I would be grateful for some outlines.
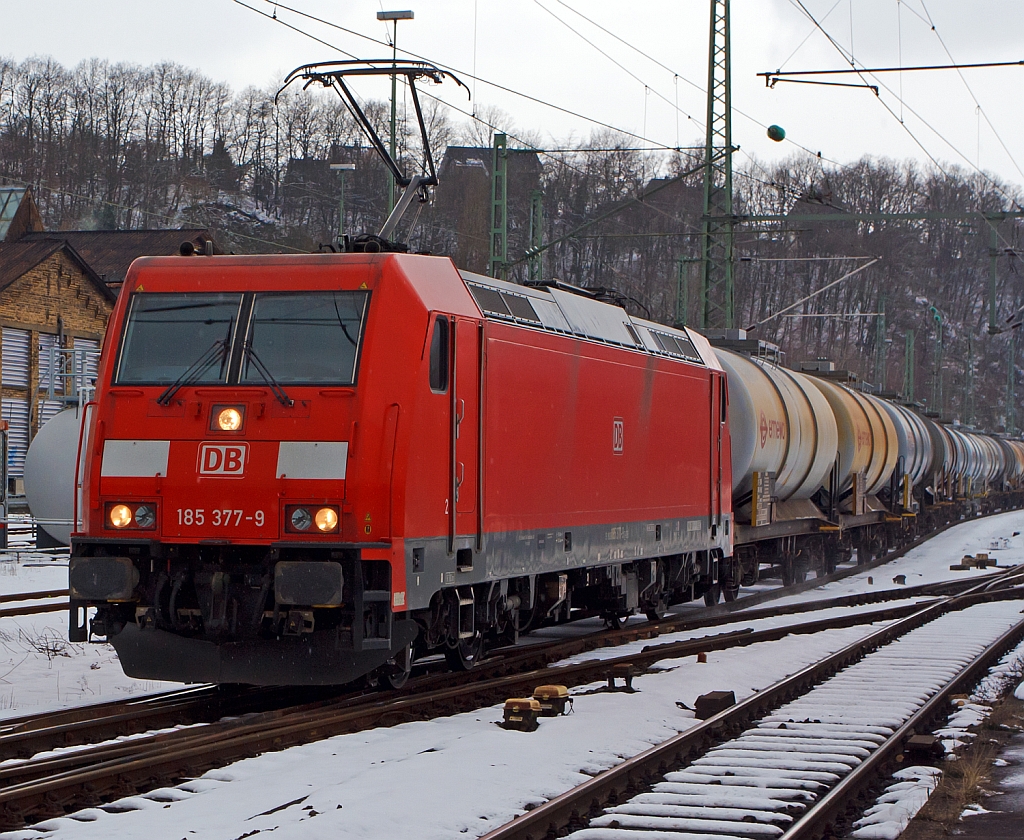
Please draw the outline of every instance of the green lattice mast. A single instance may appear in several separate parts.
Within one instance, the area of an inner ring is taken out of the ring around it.
[[[702,282],[701,287],[701,327],[706,328],[732,328],[734,324],[732,152],[731,125],[729,0],[711,0],[704,179],[704,194],[701,239]]]

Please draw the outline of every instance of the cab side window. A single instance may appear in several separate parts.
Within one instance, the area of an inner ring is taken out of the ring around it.
[[[449,323],[447,318],[439,315],[435,320],[430,344],[429,371],[429,382],[431,390],[438,393],[447,392],[449,380]]]

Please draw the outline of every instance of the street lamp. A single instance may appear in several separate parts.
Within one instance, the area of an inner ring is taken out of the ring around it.
[[[393,21],[393,69],[397,64],[397,24],[399,20],[414,20],[414,12],[410,10],[402,11],[380,11],[375,14],[379,21]],[[390,125],[390,153],[393,161],[396,157],[396,81],[397,77],[394,72],[391,76],[391,102]],[[393,175],[389,183],[389,199],[388,212],[389,216],[395,205],[395,183]]]
[[[346,172],[354,171],[357,166],[353,163],[333,163],[329,165],[330,170],[338,172],[340,180],[337,241],[339,246],[343,246],[344,238],[343,232],[344,224],[344,196],[345,176]]]

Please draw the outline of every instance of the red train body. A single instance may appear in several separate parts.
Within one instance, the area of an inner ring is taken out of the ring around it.
[[[509,635],[543,622],[595,613],[609,618],[662,607],[671,594],[697,597],[717,582],[717,561],[732,554],[730,446],[723,372],[700,336],[632,319],[620,308],[559,289],[528,289],[458,272],[448,259],[395,253],[299,256],[147,258],[134,263],[112,317],[81,459],[83,495],[71,566],[74,638],[85,638],[84,606],[99,607],[91,631],[113,641],[127,673],[139,677],[247,683],[340,683],[370,673],[396,683],[405,678],[413,655],[443,650],[454,665],[470,666],[484,638]]]

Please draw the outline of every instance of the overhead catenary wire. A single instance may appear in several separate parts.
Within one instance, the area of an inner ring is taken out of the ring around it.
[[[563,0],[554,0],[560,5],[636,53],[666,71],[673,74],[675,78],[682,80],[703,95],[707,94],[706,88],[682,75],[675,70],[578,10]],[[766,130],[770,126],[733,105],[732,111]],[[822,158],[821,152],[816,152],[798,143],[791,138],[787,136],[784,141],[790,143],[813,157]],[[823,158],[828,162],[837,166],[844,167],[843,163],[827,158]],[[696,125],[703,131],[705,125],[697,118],[692,118]]]
[[[443,104],[452,109],[491,128],[496,131],[502,130],[497,126],[489,122],[478,115],[471,113],[425,91],[421,91],[421,95]],[[688,176],[694,174],[703,168],[703,162],[700,166],[681,174],[669,178],[665,183],[646,193],[639,199],[635,197],[631,199],[635,201],[639,200],[669,184]],[[331,44],[310,34],[299,28],[289,24],[288,28],[298,33],[306,36],[346,55],[350,54]],[[532,151],[542,154],[549,154],[546,150],[535,148],[532,144],[525,141],[511,133],[506,131],[507,135],[522,143],[527,151]],[[689,221],[673,215],[666,213],[659,208],[651,208],[658,212],[666,216],[687,228],[694,228],[694,225]],[[248,5],[240,0],[231,0],[236,4],[255,12],[266,18],[272,19],[276,22],[281,22],[279,18],[273,18],[265,13]],[[575,167],[561,159],[553,155],[549,155],[556,161],[581,175],[585,175],[587,173],[578,167]],[[319,19],[301,12],[296,13],[313,19],[347,32],[351,31],[344,28]],[[427,60],[422,57],[410,52],[403,50],[403,52],[420,60]],[[658,147],[666,151],[678,151],[665,147]],[[574,150],[574,153],[584,152],[588,149],[581,149],[579,150]],[[376,40],[366,36],[359,35],[368,40],[374,41]],[[280,4],[275,4],[290,11],[294,11]],[[646,139],[633,134],[632,136],[642,140]],[[558,240],[562,241],[566,238],[573,238],[570,236]],[[612,126],[611,130],[620,131]],[[437,67],[443,67],[446,65],[439,65]],[[270,0],[264,0],[264,2],[270,2]],[[618,212],[619,208],[613,211]]]
[[[980,114],[985,120],[1010,160],[1020,174],[1024,177],[1024,172],[1008,148],[972,89],[963,73],[958,70],[958,74],[975,103]],[[920,1],[927,17],[927,23],[952,63],[956,63],[952,54],[938,30],[923,0]]]
[[[624,129],[553,103],[484,78],[475,76],[467,71],[439,62],[434,62],[429,58],[400,47],[399,52],[418,60],[429,61],[440,69],[448,70],[462,77],[473,79],[483,84],[543,106],[550,108],[601,127],[648,143],[666,151],[672,151],[673,147],[642,136],[634,132]],[[372,37],[281,3],[274,3],[270,0],[261,1],[320,24],[346,33],[381,46],[391,46]],[[353,58],[348,52],[288,23],[288,28]],[[269,19],[272,17],[240,0],[231,0],[231,2],[255,12]],[[275,22],[281,22],[280,17],[274,18]],[[472,118],[477,119],[473,114],[468,114]],[[450,104],[440,99],[445,105]]]
[[[926,127],[958,156],[977,172],[998,192],[1008,201],[1021,210],[1021,206],[1015,197],[1009,195],[1003,187],[990,176],[978,167],[937,129],[912,107],[904,103],[901,97],[880,79],[872,77],[878,85],[896,98],[906,110],[912,114]],[[854,56],[839,44],[807,8],[802,0],[790,0],[790,3],[800,10],[818,29],[828,41],[851,67],[851,72],[855,73],[867,87],[876,87],[866,82],[865,73],[870,75],[870,71],[857,67]],[[901,126],[914,142],[945,177],[950,177],[948,172],[931,152],[909,127],[906,123],[881,96],[876,96],[879,102]]]

